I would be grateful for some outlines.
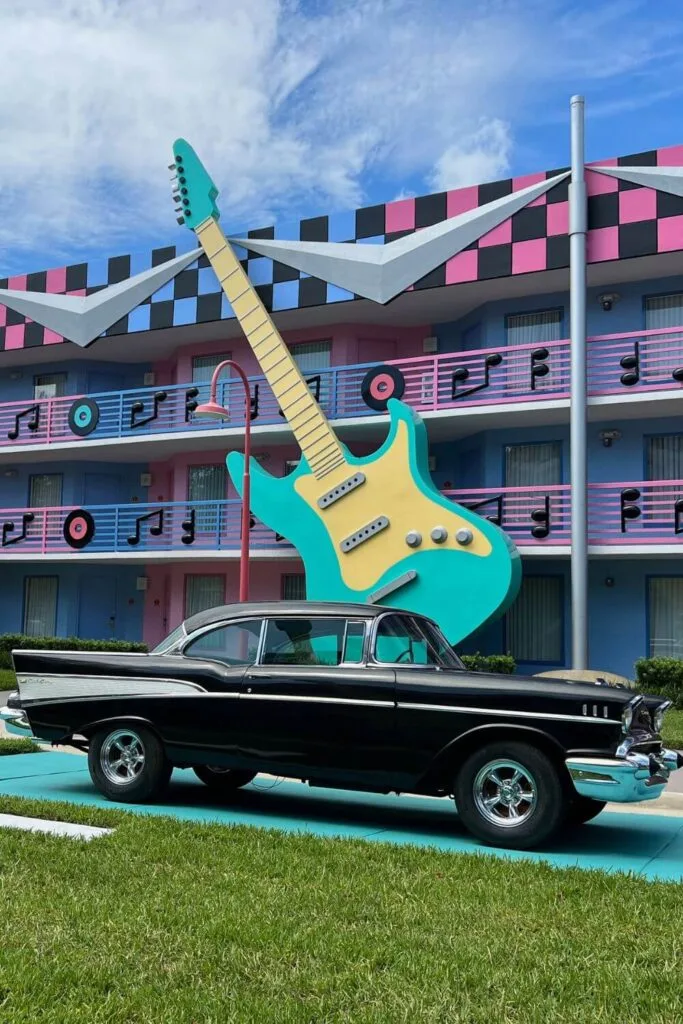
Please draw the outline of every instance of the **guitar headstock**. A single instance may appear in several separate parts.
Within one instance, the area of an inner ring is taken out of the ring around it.
[[[218,190],[191,145],[180,137],[173,144],[174,163],[168,166],[173,173],[171,178],[173,194],[173,199],[176,204],[177,222],[193,229],[209,218],[219,220],[220,214],[215,202],[218,195]]]

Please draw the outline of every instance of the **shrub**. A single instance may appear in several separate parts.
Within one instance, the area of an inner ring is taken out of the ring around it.
[[[683,660],[669,657],[640,658],[635,665],[636,677],[639,690],[649,693],[660,695],[664,698],[673,701],[675,707],[683,710]]]
[[[483,655],[478,652],[471,655],[460,655],[465,667],[472,671],[502,674],[514,674],[516,667],[516,663],[513,657],[509,654],[503,655],[504,654]]]
[[[11,650],[16,649],[49,650],[82,651],[101,651],[125,653],[130,652],[145,652],[149,649],[145,643],[119,640],[97,640],[83,639],[76,637],[43,637],[9,633],[0,635],[0,669],[12,669]]]

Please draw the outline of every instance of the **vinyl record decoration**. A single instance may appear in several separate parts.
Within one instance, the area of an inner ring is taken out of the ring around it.
[[[66,516],[63,526],[63,533],[65,541],[70,547],[78,550],[87,546],[95,536],[95,522],[93,516],[87,511],[83,509],[74,509]]]
[[[69,410],[68,417],[68,422],[70,429],[75,435],[83,437],[87,436],[93,432],[98,426],[100,415],[100,410],[96,401],[89,398],[79,398],[73,402]]]
[[[398,367],[387,365],[381,365],[368,370],[361,384],[361,393],[363,400],[368,407],[376,411],[386,411],[389,398],[401,399],[405,390],[405,379]]]

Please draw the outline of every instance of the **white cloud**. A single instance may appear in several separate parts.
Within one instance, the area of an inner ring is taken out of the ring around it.
[[[482,122],[476,130],[445,150],[439,158],[428,182],[435,192],[493,180],[504,176],[509,171],[512,142],[509,125],[499,119],[493,119]]]
[[[577,76],[596,79],[603,75],[605,37],[625,73],[651,65],[663,32],[672,47],[674,34],[659,17],[656,28],[623,16],[623,4],[602,4],[597,12],[562,22],[565,0],[429,0],[242,0],[4,0],[0,5],[2,119],[0,123],[0,264],[25,253],[28,267],[40,252],[52,261],[97,248],[109,253],[167,239],[175,230],[165,171],[173,138],[182,134],[195,145],[221,189],[220,204],[227,227],[240,228],[307,213],[352,207],[367,199],[363,183],[380,182],[388,195],[420,189],[423,182],[456,184],[500,174],[510,160],[511,137],[543,107],[565,104]]]

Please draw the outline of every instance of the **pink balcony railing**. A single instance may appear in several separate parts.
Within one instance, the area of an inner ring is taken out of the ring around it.
[[[570,342],[566,340],[438,354],[389,361],[401,373],[405,402],[424,412],[567,398],[569,391]],[[0,447],[33,443],[60,443],[216,429],[216,423],[196,418],[193,409],[208,398],[209,384],[185,384],[2,404],[0,411]],[[683,327],[592,337],[588,341],[589,395],[615,394],[632,395],[645,391],[680,389],[683,382]],[[309,386],[331,420],[377,416],[379,411],[368,407],[361,392],[362,381],[375,364],[330,367],[308,375]],[[252,424],[285,423],[273,394],[262,376],[250,379],[252,396]],[[242,426],[245,418],[241,382],[228,379],[220,383],[219,399],[230,411],[225,426]]]
[[[31,558],[48,553],[78,556],[81,551],[93,553],[153,552],[238,551],[240,538],[240,501],[234,499],[218,502],[185,502],[152,504],[94,505],[84,509],[61,507],[0,510],[1,555],[21,554]],[[683,542],[683,481],[589,484],[589,532],[592,545],[669,544]],[[571,498],[569,485],[444,491],[449,498],[500,525],[520,547],[542,547],[569,546],[571,526]],[[251,543],[252,549],[292,549],[288,542],[252,517]]]

